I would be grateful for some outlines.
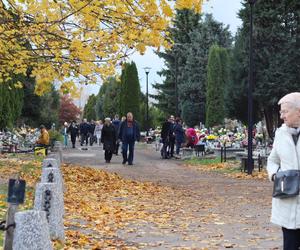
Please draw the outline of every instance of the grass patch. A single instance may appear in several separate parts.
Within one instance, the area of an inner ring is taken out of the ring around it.
[[[192,157],[191,159],[185,160],[185,163],[192,165],[205,165],[216,164],[221,162],[221,158],[220,157],[212,158],[214,159],[202,158],[204,159],[197,157]]]
[[[197,169],[207,171],[211,171],[220,173],[225,174],[233,174],[240,173],[240,167],[237,161],[229,161],[221,163],[221,159],[220,157],[212,158],[212,159],[193,157],[193,158],[186,160],[185,163],[191,166],[193,166]]]

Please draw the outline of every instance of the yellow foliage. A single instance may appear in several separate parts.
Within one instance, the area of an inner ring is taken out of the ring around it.
[[[101,1],[81,0],[52,1],[48,0],[12,0],[10,1],[0,1],[0,83],[6,80],[12,72],[16,74],[25,74],[29,67],[33,69],[32,76],[37,78],[36,94],[42,94],[49,90],[49,85],[56,81],[63,83],[63,91],[73,91],[74,86],[68,83],[70,77],[84,77],[87,84],[93,82],[96,74],[104,78],[113,73],[115,67],[121,59],[131,51],[136,50],[143,54],[148,45],[158,49],[162,46],[169,46],[166,37],[166,31],[175,12],[166,0],[131,0],[127,1],[119,0],[105,0]],[[201,11],[202,0],[177,0],[175,8],[187,8],[193,9],[197,12]]]

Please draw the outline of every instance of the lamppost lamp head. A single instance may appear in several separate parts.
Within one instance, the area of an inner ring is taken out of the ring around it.
[[[255,4],[257,0],[248,0],[249,4],[251,5]]]
[[[151,68],[149,67],[145,67],[144,69],[146,74],[148,74],[150,72]]]

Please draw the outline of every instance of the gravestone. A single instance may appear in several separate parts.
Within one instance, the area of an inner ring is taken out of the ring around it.
[[[58,188],[59,192],[63,192],[64,188],[63,187],[63,180],[61,172],[59,168],[51,167],[47,168],[43,168],[42,170],[41,181],[43,183],[56,183],[56,184]]]
[[[63,160],[62,153],[63,146],[61,142],[57,141],[54,143],[54,146],[52,151],[58,154],[60,159],[60,163],[62,163]]]
[[[41,179],[41,183],[52,183],[56,184],[58,191],[58,196],[60,200],[61,198],[60,203],[63,204],[64,204],[63,196],[64,192],[63,178],[62,177],[61,172],[59,168],[43,168],[42,171]],[[63,208],[63,215],[64,213],[64,206]]]
[[[13,250],[52,250],[52,244],[50,239],[49,228],[46,218],[46,214],[44,211],[26,210],[28,211],[17,212],[15,215],[15,221],[16,225],[14,234],[13,245]]]
[[[58,152],[53,152],[49,154],[48,155],[46,159],[51,158],[56,159],[59,165],[61,165],[62,164],[60,156]]]
[[[58,191],[58,187],[56,183],[38,183],[36,187],[34,206],[34,210],[45,211],[46,213],[46,217],[49,223],[50,235],[51,239],[56,240],[64,241],[65,238],[63,220],[64,208],[63,197],[63,193]]]
[[[42,167],[45,168],[60,168],[60,163],[57,159],[53,158],[47,158],[43,160],[43,162]]]

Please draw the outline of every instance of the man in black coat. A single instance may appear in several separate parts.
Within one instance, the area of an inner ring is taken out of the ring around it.
[[[92,146],[95,140],[94,132],[95,130],[95,125],[96,127],[94,120],[91,120],[90,124],[89,125],[89,132],[90,146]]]
[[[87,147],[88,143],[88,138],[89,128],[89,124],[87,123],[87,119],[83,119],[83,121],[80,125],[80,129],[81,141],[81,145],[82,147],[84,142],[85,142]]]
[[[69,127],[67,132],[70,133],[71,136],[72,148],[75,148],[76,138],[78,135],[78,130],[79,130],[77,125],[75,121],[72,121],[72,122]]]
[[[163,145],[161,152],[162,158],[165,159],[173,156],[174,148],[173,139],[174,135],[173,137],[174,126],[172,118],[172,116],[171,116],[163,123],[161,133],[161,137]],[[172,153],[172,149],[173,147],[173,151]]]

